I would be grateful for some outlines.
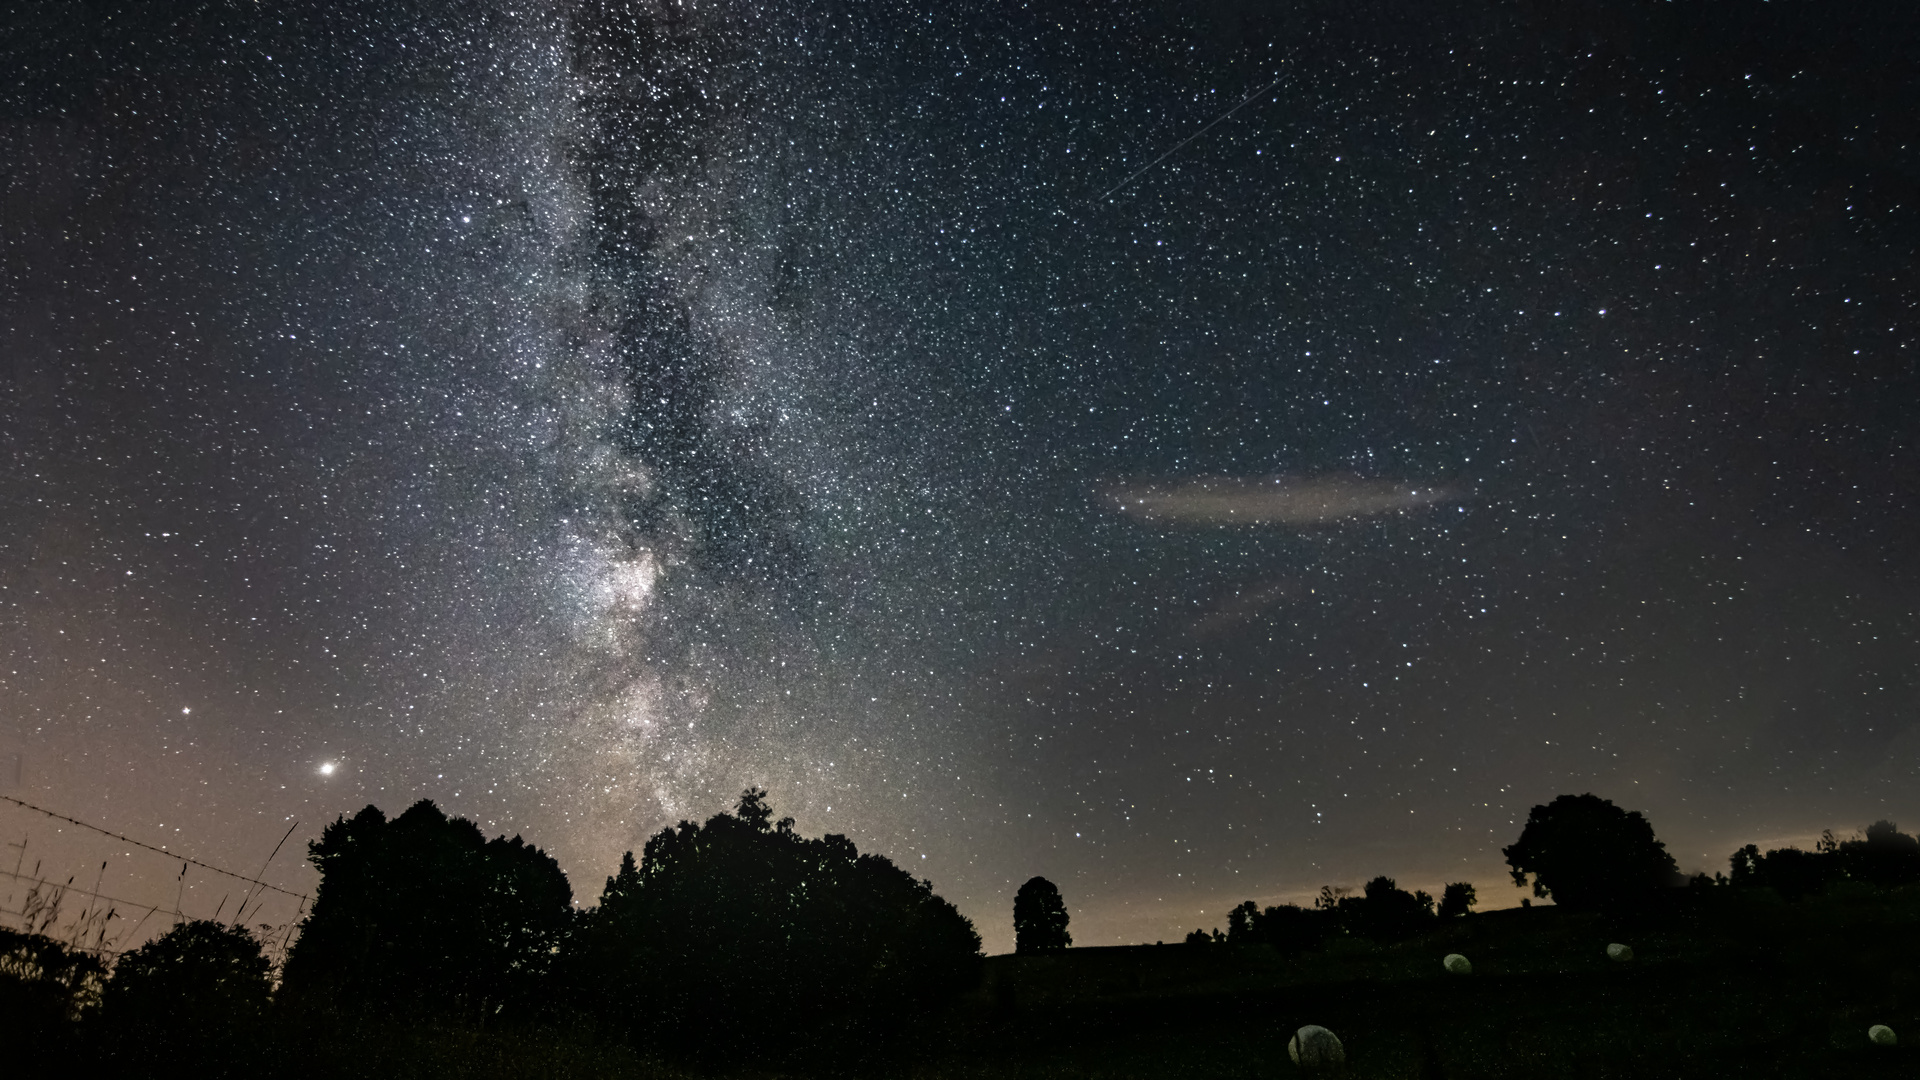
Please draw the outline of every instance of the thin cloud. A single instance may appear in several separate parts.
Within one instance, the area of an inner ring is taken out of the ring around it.
[[[1195,637],[1207,638],[1235,629],[1263,615],[1282,600],[1296,591],[1293,581],[1279,581],[1257,588],[1240,589],[1216,603],[1212,610],[1190,623],[1186,630]]]
[[[1107,488],[1106,499],[1115,509],[1141,520],[1199,525],[1308,525],[1398,513],[1462,498],[1464,493],[1453,487],[1361,478],[1349,474],[1314,477],[1281,477],[1259,478],[1207,477],[1168,481],[1123,480]]]

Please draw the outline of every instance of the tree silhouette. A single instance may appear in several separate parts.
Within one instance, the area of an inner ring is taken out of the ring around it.
[[[1476,891],[1472,883],[1456,882],[1445,885],[1440,901],[1437,914],[1442,919],[1461,917],[1468,914],[1477,901]]]
[[[1731,884],[1742,887],[1769,887],[1786,900],[1797,900],[1821,891],[1828,884],[1845,876],[1844,869],[1833,850],[1806,851],[1792,847],[1770,850],[1763,855],[1756,845],[1749,844],[1731,855]]]
[[[1382,941],[1397,941],[1413,936],[1428,928],[1434,918],[1434,900],[1422,891],[1410,892],[1398,888],[1394,879],[1381,875],[1369,881],[1364,888],[1362,896],[1344,898],[1343,907],[1349,915],[1353,931],[1367,937]]]
[[[1770,850],[1762,854],[1757,845],[1748,844],[1730,856],[1732,886],[1772,888],[1784,898],[1794,901],[1818,892],[1834,881],[1849,879],[1889,888],[1920,881],[1920,841],[1899,831],[1894,823],[1881,819],[1866,828],[1864,835],[1841,841],[1827,830],[1811,852],[1792,847]]]
[[[772,811],[766,800],[768,793],[764,788],[750,787],[743,792],[734,815],[760,832],[768,831],[771,827]]]
[[[269,964],[258,941],[246,929],[198,919],[178,925],[160,937],[120,957],[102,994],[101,1014],[122,1074],[144,1074],[154,1049],[165,1045],[170,1068],[218,1069],[216,1062],[231,1065],[238,1045],[254,1035],[270,996]]]
[[[1068,931],[1069,916],[1060,893],[1056,886],[1045,878],[1036,876],[1024,883],[1016,894],[1013,915],[1016,938],[1016,954],[1030,954],[1062,950],[1071,946],[1072,938]]]
[[[336,819],[308,849],[321,877],[313,907],[288,957],[284,977],[290,997],[356,1011],[492,1016],[509,1006],[531,1008],[543,993],[542,981],[573,921],[570,885],[553,859],[519,838],[486,840],[474,823],[446,815],[424,799],[390,822],[372,805],[350,819]]]
[[[1228,939],[1230,943],[1243,944],[1252,942],[1254,925],[1261,913],[1257,904],[1251,900],[1246,900],[1231,910],[1228,916]]]
[[[1316,947],[1337,930],[1337,915],[1335,909],[1305,909],[1295,905],[1279,905],[1261,909],[1249,899],[1229,912],[1227,942],[1236,944],[1265,945],[1285,953],[1295,953]]]
[[[1677,866],[1642,814],[1625,810],[1592,794],[1558,796],[1550,803],[1533,807],[1519,840],[1502,850],[1516,885],[1525,886],[1531,873],[1534,896],[1553,899],[1558,905],[1581,909],[1611,906],[1636,900],[1678,879]]]
[[[1881,820],[1867,827],[1863,837],[1840,842],[1834,850],[1838,863],[1848,877],[1884,887],[1892,887],[1920,881],[1920,843],[1915,837],[1900,833],[1893,821]]]
[[[1346,932],[1382,941],[1398,941],[1418,934],[1429,928],[1434,919],[1434,900],[1423,891],[1409,892],[1398,888],[1394,879],[1382,875],[1368,881],[1360,895],[1354,895],[1343,888],[1323,887],[1313,913],[1323,925],[1322,934]],[[1298,924],[1303,931],[1306,924]]]
[[[717,814],[701,825],[685,821],[650,838],[638,862],[628,853],[568,953],[575,990],[606,1026],[638,1041],[704,1058],[724,1059],[751,1052],[767,1056],[844,1048],[904,1030],[977,980],[980,941],[970,922],[931,888],[881,856],[860,853],[844,835],[809,839],[794,833],[790,817],[772,825],[764,789],[744,791],[735,814]]]

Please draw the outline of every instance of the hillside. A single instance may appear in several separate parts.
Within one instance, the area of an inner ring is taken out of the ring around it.
[[[1349,1075],[1365,1077],[1717,1077],[1912,1076],[1920,1065],[1912,1040],[1920,1038],[1920,891],[1842,890],[1792,906],[1765,890],[1678,889],[1661,910],[1620,922],[1543,906],[1473,915],[1422,939],[1386,946],[1346,937],[1308,956],[1281,956],[1264,947],[1171,945],[1075,949],[1052,955],[992,957],[982,987],[956,1019],[948,1051],[929,1075],[961,1077],[1268,1077],[1300,1074],[1286,1055],[1286,1040],[1301,1024],[1321,1024],[1341,1036],[1349,1056]],[[1909,1046],[1870,1046],[1865,1033],[1876,1022],[1908,1035]],[[1472,975],[1448,976],[1440,962],[1451,951],[1472,959]],[[1613,940],[1633,945],[1634,960],[1609,962],[1604,947]]]

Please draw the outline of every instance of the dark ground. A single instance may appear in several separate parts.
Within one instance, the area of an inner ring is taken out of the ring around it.
[[[1664,911],[1616,921],[1544,907],[1475,915],[1432,936],[1388,947],[1345,938],[1319,954],[1287,959],[1262,948],[1176,945],[1081,949],[1053,956],[991,958],[984,990],[971,1001],[965,1048],[913,1074],[944,1077],[1268,1077],[1299,1073],[1286,1056],[1286,1039],[1301,1024],[1321,1024],[1341,1037],[1349,1055],[1349,1075],[1368,1077],[1885,1077],[1920,1075],[1920,1050],[1871,1046],[1865,1032],[1875,1022],[1920,1038],[1920,892],[1839,892],[1790,906],[1763,890],[1703,889],[1676,896]],[[1448,977],[1440,959],[1456,950],[1473,960],[1472,976]],[[1633,945],[1634,960],[1614,964],[1603,951],[1612,940]]]
[[[1419,939],[1383,945],[1348,936],[1310,954],[1286,957],[1264,946],[1184,945],[1073,949],[1053,955],[989,957],[980,987],[902,1044],[806,1069],[766,1065],[705,1074],[716,1080],[830,1076],[877,1080],[1120,1080],[1128,1078],[1278,1078],[1303,1074],[1286,1056],[1287,1039],[1301,1024],[1322,1024],[1340,1037],[1350,1058],[1345,1077],[1487,1080],[1494,1078],[1828,1077],[1871,1078],[1920,1076],[1920,885],[1886,892],[1849,884],[1791,905],[1764,888],[1676,889],[1657,910],[1617,919],[1541,906],[1468,916]],[[426,1078],[589,1077],[626,1080],[689,1080],[700,1073],[608,1044],[584,1029],[499,1027],[475,1031],[363,1018],[346,1022],[276,1013],[194,1076]],[[20,1003],[0,1007],[0,1034],[21,1072],[124,1076],[176,1075],[166,1054],[103,1054],[86,1029],[48,1016],[30,1032]],[[1866,1029],[1886,1023],[1908,1041],[1895,1049],[1869,1045]],[[1472,975],[1445,975],[1441,959],[1452,951],[1471,958]],[[1635,959],[1615,964],[1604,952],[1614,940],[1634,947]]]

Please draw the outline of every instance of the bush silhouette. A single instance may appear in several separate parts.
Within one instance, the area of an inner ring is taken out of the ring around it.
[[[1289,921],[1293,948],[1309,947],[1334,934],[1350,933],[1381,941],[1399,941],[1428,930],[1435,918],[1433,899],[1423,891],[1409,893],[1398,888],[1394,879],[1380,875],[1367,883],[1361,895],[1353,895],[1344,888],[1324,887],[1311,913],[1299,908],[1270,908],[1262,914],[1255,911],[1251,900],[1234,911],[1255,930],[1254,937],[1268,939],[1279,937],[1281,920]]]
[[[1898,831],[1896,824],[1882,819],[1867,827],[1864,834],[1841,842],[1828,830],[1811,852],[1792,847],[1770,850],[1762,854],[1757,845],[1749,844],[1731,854],[1731,885],[1772,888],[1784,898],[1794,900],[1805,898],[1840,880],[1853,880],[1882,887],[1894,887],[1920,881],[1920,841]]]
[[[1899,832],[1893,821],[1881,820],[1867,827],[1863,837],[1840,842],[1833,852],[1846,877],[1884,887],[1892,887],[1920,881],[1920,840]]]
[[[292,1000],[347,1010],[476,1018],[533,1010],[545,990],[542,982],[574,919],[570,886],[554,859],[518,838],[487,841],[471,821],[448,817],[424,799],[390,822],[372,805],[350,819],[336,819],[308,849],[321,876],[313,908],[287,958],[283,985]]]
[[[685,821],[650,838],[638,863],[629,852],[607,884],[568,955],[575,991],[607,1028],[635,1041],[706,1059],[724,1059],[747,1053],[841,1052],[899,1032],[978,980],[980,938],[956,908],[884,857],[860,853],[844,835],[810,839],[795,834],[790,817],[772,826],[763,790],[748,789],[734,815],[717,814],[701,825]]]
[[[1534,896],[1552,899],[1561,906],[1582,909],[1607,907],[1633,902],[1678,879],[1677,866],[1642,814],[1626,811],[1592,794],[1558,796],[1550,803],[1533,807],[1519,840],[1503,850],[1516,885],[1525,886],[1531,873]]]
[[[106,980],[106,969],[96,957],[39,934],[0,928],[0,1014],[9,1033],[9,1064],[23,1074],[30,1069],[68,1067],[73,1024],[83,1011],[97,1002]]]
[[[1830,882],[1840,880],[1844,875],[1843,868],[1832,851],[1807,852],[1793,847],[1771,850],[1763,855],[1756,845],[1748,844],[1730,857],[1731,871],[1730,884],[1741,887],[1770,887],[1787,900],[1797,900],[1821,891]]]
[[[1476,891],[1472,883],[1456,882],[1445,885],[1439,904],[1437,915],[1443,919],[1460,917],[1468,914],[1477,901]]]
[[[219,1072],[245,1058],[242,1045],[254,1038],[270,998],[269,964],[258,941],[246,929],[198,919],[178,925],[160,937],[120,957],[102,994],[100,1022],[105,1027],[120,1074],[145,1074],[157,1068],[150,1051],[163,1044],[171,1048],[165,1068]]]
[[[1382,875],[1368,882],[1359,898],[1346,897],[1342,904],[1350,914],[1352,931],[1379,941],[1396,941],[1414,936],[1429,928],[1434,919],[1434,900],[1421,890],[1411,893],[1398,888],[1395,880]]]
[[[1265,945],[1285,953],[1298,953],[1317,947],[1338,930],[1334,910],[1307,909],[1294,905],[1269,906],[1263,910],[1249,899],[1229,912],[1229,928],[1227,939],[1229,943]]]
[[[1055,885],[1043,877],[1036,876],[1024,883],[1016,894],[1013,914],[1016,937],[1016,953],[1028,954],[1062,950],[1071,946],[1072,938],[1068,931],[1069,916],[1060,893]]]
[[[1228,939],[1230,943],[1242,944],[1251,942],[1252,927],[1261,912],[1258,906],[1253,900],[1246,900],[1231,910],[1228,916]]]

